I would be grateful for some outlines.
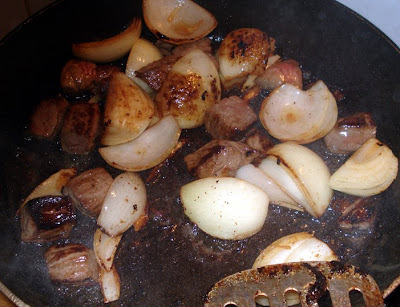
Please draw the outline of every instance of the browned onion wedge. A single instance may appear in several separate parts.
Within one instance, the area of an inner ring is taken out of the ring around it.
[[[191,0],[170,0],[166,1],[152,0],[143,0],[142,7],[144,20],[149,29],[158,37],[166,41],[176,44],[180,44],[197,40],[204,37],[214,29],[217,27],[217,19],[208,11]]]
[[[179,139],[181,131],[174,117],[172,116],[168,116],[163,118],[158,122],[146,130],[137,138],[127,143],[123,144],[100,148],[99,151],[101,155],[107,163],[116,168],[128,171],[140,171],[148,169],[157,165],[168,157],[175,147]]]
[[[338,112],[335,98],[324,83],[318,80],[308,91],[303,91],[291,84],[284,84],[276,89],[264,100],[259,113],[260,121],[269,133],[274,137],[282,141],[293,141],[300,144],[304,144],[312,142],[326,135],[334,126],[337,120]]]
[[[93,244],[97,262],[103,268],[108,271],[112,268],[114,258],[117,248],[122,237],[122,235],[117,235],[112,237],[101,231],[101,229],[97,229],[94,235],[94,240]]]
[[[116,35],[100,41],[87,42],[74,44],[72,46],[72,51],[74,55],[80,58],[95,62],[105,63],[116,60],[128,53],[136,40],[140,37],[142,29],[142,23],[141,19],[135,17],[129,26],[122,32]]]
[[[117,236],[121,234],[131,227],[139,219],[146,213],[146,204],[147,198],[145,184],[138,174],[130,172],[125,172],[116,177],[110,187],[104,200],[101,212],[98,218],[97,223],[102,230],[111,236]]]
[[[118,273],[114,266],[108,271],[103,268],[100,269],[100,278],[101,290],[103,297],[104,304],[105,303],[109,303],[118,300],[120,296],[120,278]]]

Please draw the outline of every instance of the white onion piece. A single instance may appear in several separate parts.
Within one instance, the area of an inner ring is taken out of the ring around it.
[[[303,211],[304,209],[297,204],[286,192],[282,190],[280,186],[275,183],[267,174],[258,168],[251,164],[247,164],[239,168],[236,173],[236,178],[244,180],[261,188],[269,196],[270,202],[282,206],[284,206],[291,209]]]
[[[325,163],[316,153],[304,146],[291,142],[287,142],[285,143],[277,144],[268,151],[268,155],[275,156],[280,162],[280,167],[286,171],[298,186],[307,201],[306,203],[299,203],[312,215],[318,218],[324,213],[330,202],[333,195],[333,192],[329,185],[330,176],[330,171]]]
[[[24,207],[26,203],[33,199],[49,195],[62,195],[62,189],[65,184],[71,179],[76,176],[77,172],[73,167],[69,169],[62,169],[55,173],[45,180],[38,185],[24,200],[19,210],[20,210]]]
[[[177,119],[179,126],[183,129],[188,129],[198,127],[204,123],[204,117],[207,109],[219,101],[221,97],[221,89],[218,71],[212,59],[206,53],[199,49],[195,48],[187,53],[174,64],[168,73],[164,82],[160,90],[155,97],[155,101],[163,116],[171,114]]]
[[[97,262],[103,268],[108,271],[111,270],[113,263],[114,258],[117,248],[122,237],[122,234],[112,237],[103,232],[98,228],[94,235],[94,240],[93,244]]]
[[[329,183],[333,189],[349,194],[361,196],[369,196],[379,194],[388,188],[397,176],[398,170],[398,160],[387,146],[375,138],[372,138],[365,142],[331,177]]]
[[[209,177],[197,180],[185,185],[181,189],[180,196],[184,209],[185,213],[193,223],[197,224],[199,228],[208,234],[217,238],[231,240],[237,240],[244,239],[251,236],[260,231],[264,224],[268,211],[269,200],[267,194],[258,187],[240,179],[228,177]]]
[[[274,50],[274,44],[271,44],[271,41],[267,34],[260,30],[255,28],[239,28],[227,34],[221,44],[218,50],[217,57],[219,62],[221,81],[226,89],[231,87],[236,84],[244,81],[248,74],[260,74],[265,69],[269,56]]]
[[[304,205],[307,206],[307,201],[301,190],[299,188],[295,181],[291,177],[280,165],[277,158],[272,156],[268,156],[262,160],[258,167],[261,170],[265,173],[287,194],[298,204],[300,210]]]
[[[130,51],[126,66],[125,74],[145,91],[149,94],[153,93],[153,91],[146,82],[136,76],[136,71],[145,66],[155,61],[160,60],[163,56],[158,48],[154,44],[147,40],[143,38],[139,38],[133,45]]]
[[[100,41],[87,42],[75,44],[72,45],[72,51],[74,55],[80,58],[95,62],[105,63],[116,60],[127,54],[136,40],[140,37],[142,29],[142,22],[140,18],[134,18],[130,25],[122,32],[116,35]]]
[[[142,171],[156,166],[168,157],[176,146],[180,136],[181,130],[173,116],[168,116],[163,118],[155,124],[147,129],[137,138],[127,143],[123,144],[100,148],[99,151],[104,160],[110,165],[121,170],[134,171]]]
[[[144,0],[142,3],[142,8],[144,20],[149,29],[158,37],[168,42],[179,44],[197,40],[204,37],[214,29],[217,27],[217,19],[208,11],[191,0],[166,0],[162,1],[154,0]]]
[[[155,112],[154,104],[149,95],[145,92],[122,72],[114,72],[111,76],[106,101],[104,115],[104,129],[101,140],[102,145],[115,145],[128,142],[134,139],[142,133],[149,125]]]
[[[265,98],[262,104],[259,115],[261,122],[267,131],[274,137],[282,141],[294,141],[301,144],[310,143],[326,135],[334,126],[337,119],[338,113],[336,101],[333,95],[322,81],[318,81],[309,90],[304,91],[291,84],[283,84],[272,92],[269,96]]]
[[[131,227],[139,219],[144,215],[145,215],[147,198],[145,184],[138,174],[130,172],[125,172],[116,177],[110,187],[104,200],[100,214],[98,218],[97,223],[102,230],[111,236],[116,236],[121,234]]]
[[[278,264],[291,262],[314,261],[334,261],[338,259],[334,252],[330,248],[327,244],[316,238],[311,234],[305,232],[301,232],[285,236],[275,241],[262,251],[256,259],[253,265],[253,268],[257,268],[268,265]]]
[[[108,271],[103,268],[100,269],[100,280],[101,290],[103,297],[104,304],[105,303],[109,303],[118,300],[120,296],[120,278],[118,273],[114,266]]]

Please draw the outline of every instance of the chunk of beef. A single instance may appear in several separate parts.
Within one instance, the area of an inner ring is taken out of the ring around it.
[[[208,109],[205,115],[205,127],[214,139],[239,139],[242,135],[257,119],[257,115],[247,103],[237,96],[231,96],[222,100]]]
[[[367,140],[376,136],[376,126],[371,114],[369,113],[358,113],[351,116],[338,119],[337,123],[334,127],[324,138],[325,143],[329,151],[333,153],[347,154],[355,151],[363,145]]]
[[[49,274],[52,281],[56,283],[75,284],[75,285],[90,284],[94,281],[98,281],[99,275],[99,271],[94,252],[81,244],[76,244],[71,243],[63,245],[52,245],[44,254]]]
[[[294,85],[301,89],[303,81],[302,72],[297,61],[291,59],[283,61],[279,61],[269,67],[260,75],[255,79],[255,83],[264,89],[271,90],[276,88],[285,83],[289,83]]]
[[[71,179],[63,188],[63,193],[71,197],[79,210],[90,217],[97,218],[100,213],[105,196],[113,181],[112,176],[103,168],[99,167],[94,169],[88,170]]]
[[[256,150],[261,154],[265,156],[267,155],[267,153],[274,145],[273,143],[266,133],[264,133],[256,129],[252,129],[246,134],[245,143],[251,147],[252,148]]]
[[[153,62],[143,67],[136,72],[136,76],[145,81],[154,91],[159,91],[168,73],[177,60],[181,58],[181,55],[170,55],[162,58],[162,59]]]
[[[21,234],[21,240],[27,242],[38,242],[38,243],[56,240],[68,237],[70,232],[74,226],[76,218],[75,209],[71,199],[67,196],[44,196],[46,197],[35,198],[26,203],[26,205],[20,210]]]
[[[98,105],[94,103],[93,104],[82,102],[71,105],[67,112],[61,132],[61,143],[63,150],[69,153],[82,155],[86,154],[92,150],[95,144],[95,140],[98,134],[100,125],[100,110]]]
[[[216,176],[235,176],[237,169],[244,165],[248,164],[259,156],[258,152],[243,143],[225,140],[213,140],[196,151],[186,156],[184,160],[190,173],[198,178],[202,178]]]
[[[29,129],[31,133],[35,136],[39,138],[48,139],[53,139],[59,132],[61,128],[65,113],[69,105],[68,101],[61,97],[56,97],[43,100],[37,105],[32,115],[31,114]]]
[[[105,65],[98,66],[94,63],[87,61],[73,59],[68,61],[62,70],[60,78],[60,84],[64,93],[71,94],[78,94],[86,92],[92,92],[97,93],[106,89],[108,84],[108,79],[112,73],[112,72],[121,70],[117,66]]]

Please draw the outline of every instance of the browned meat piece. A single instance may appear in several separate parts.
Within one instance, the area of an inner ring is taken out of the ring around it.
[[[155,61],[136,71],[136,76],[140,78],[146,82],[153,90],[157,91],[161,88],[162,84],[171,68],[181,56],[179,55],[169,55],[171,56],[166,56],[159,60]]]
[[[172,54],[182,56],[184,56],[186,53],[195,48],[200,49],[206,53],[208,54],[212,54],[212,50],[211,41],[209,38],[205,38],[189,43],[179,45],[172,50]]]
[[[285,83],[289,83],[294,85],[301,89],[303,81],[302,72],[297,61],[290,59],[284,61],[280,61],[274,64],[268,68],[260,75],[255,79],[255,83],[264,89],[271,90],[276,88]]]
[[[251,147],[252,148],[256,150],[263,155],[266,156],[269,149],[271,149],[274,145],[266,133],[260,132],[260,131],[256,129],[252,129],[246,136],[245,143]]]
[[[59,245],[53,245],[44,254],[49,274],[52,281],[56,283],[77,284],[75,285],[90,284],[94,281],[98,281],[99,271],[94,252],[83,245],[69,243],[71,244]]]
[[[43,100],[38,104],[30,118],[30,123],[29,128],[31,133],[37,137],[47,139],[51,139],[55,137],[59,132],[61,128],[64,116],[69,104],[63,97],[52,98]]]
[[[329,151],[333,153],[347,154],[355,151],[363,145],[367,140],[376,136],[376,126],[371,114],[369,113],[358,113],[351,116],[338,119],[338,120],[335,126],[324,138],[325,143]]]
[[[56,240],[62,238],[67,238],[75,223],[76,218],[75,209],[71,199],[67,196],[47,196],[45,197],[35,198],[31,200],[22,208],[20,213],[21,231],[21,240],[27,242],[38,242],[38,243]]]
[[[78,94],[84,92],[93,92],[104,91],[108,85],[107,81],[112,72],[121,70],[118,67],[109,65],[98,66],[94,63],[88,61],[70,59],[63,68],[61,73],[60,82],[62,88],[65,93],[72,94]]]
[[[100,213],[104,199],[109,188],[113,181],[112,176],[103,168],[99,167],[94,169],[88,170],[70,180],[63,188],[63,193],[71,197],[79,210],[88,215],[96,219]]]
[[[67,111],[61,133],[61,144],[64,151],[73,154],[86,154],[92,150],[95,144],[95,140],[98,134],[100,125],[100,110],[98,105],[94,103],[75,103]]]
[[[238,139],[246,129],[247,129],[257,120],[257,116],[250,106],[240,98],[237,95],[222,99],[222,100],[208,109],[205,115],[205,127],[214,139]]]
[[[338,199],[334,205],[335,210],[339,212],[340,216],[338,220],[339,226],[344,229],[369,230],[373,227],[375,219],[376,213],[375,206],[377,199],[374,197],[357,197],[347,196],[347,197]]]
[[[237,169],[244,165],[248,164],[255,159],[259,155],[258,152],[244,144],[239,142],[224,140],[213,140],[193,153],[187,155],[184,159],[190,173],[198,178],[202,178],[216,176],[235,176]]]

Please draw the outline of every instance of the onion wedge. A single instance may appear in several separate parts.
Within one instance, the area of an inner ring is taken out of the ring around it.
[[[65,184],[72,178],[77,174],[76,169],[71,168],[69,169],[62,169],[48,178],[37,186],[25,199],[22,204],[18,211],[24,207],[26,203],[35,198],[50,195],[62,195],[62,189]]]
[[[268,211],[269,199],[266,193],[256,186],[240,179],[228,177],[209,177],[197,180],[185,185],[181,188],[180,195],[185,213],[198,227],[208,234],[217,238],[231,240],[237,240],[244,239],[251,236],[260,231],[264,224]]]
[[[330,178],[329,183],[332,189],[353,195],[362,196],[369,196],[379,194],[388,188],[397,176],[398,170],[398,160],[387,146],[375,138],[372,138],[365,142]]]
[[[94,235],[94,240],[93,244],[94,250],[98,264],[107,271],[111,270],[113,263],[114,258],[117,248],[122,237],[122,235],[119,235],[112,237],[103,232],[98,228]]]
[[[337,120],[338,113],[336,100],[323,81],[317,81],[309,90],[303,91],[291,84],[283,84],[272,92],[263,102],[260,110],[259,117],[262,124],[269,133],[274,137],[282,141],[293,141],[300,144],[304,144],[312,142],[325,136],[334,126]]]
[[[157,0],[143,0],[142,7],[144,20],[149,29],[158,37],[168,42],[176,44],[180,44],[201,39],[217,27],[217,20],[211,13],[191,0],[165,0],[161,1]]]
[[[123,144],[100,148],[99,151],[104,160],[110,165],[121,170],[132,171],[142,171],[156,166],[168,157],[174,149],[178,142],[180,136],[181,130],[173,116],[168,116],[163,118],[155,124],[147,129],[137,138],[127,143]]]
[[[100,275],[99,273],[100,278],[101,290],[103,297],[104,304],[105,303],[109,303],[118,300],[120,296],[120,278],[118,273],[114,266],[113,268],[112,266],[111,270],[108,271],[103,268],[100,269]]]
[[[103,203],[101,212],[97,221],[98,226],[107,234],[110,236],[117,236],[121,234],[131,227],[139,219],[146,214],[146,206],[147,198],[145,184],[138,174],[130,172],[125,172],[116,177],[109,189]]]
[[[116,35],[100,41],[87,42],[74,44],[72,46],[72,51],[75,56],[90,61],[102,63],[111,62],[120,58],[129,52],[135,41],[140,37],[142,29],[142,23],[141,19],[135,17],[129,26],[122,32]]]

